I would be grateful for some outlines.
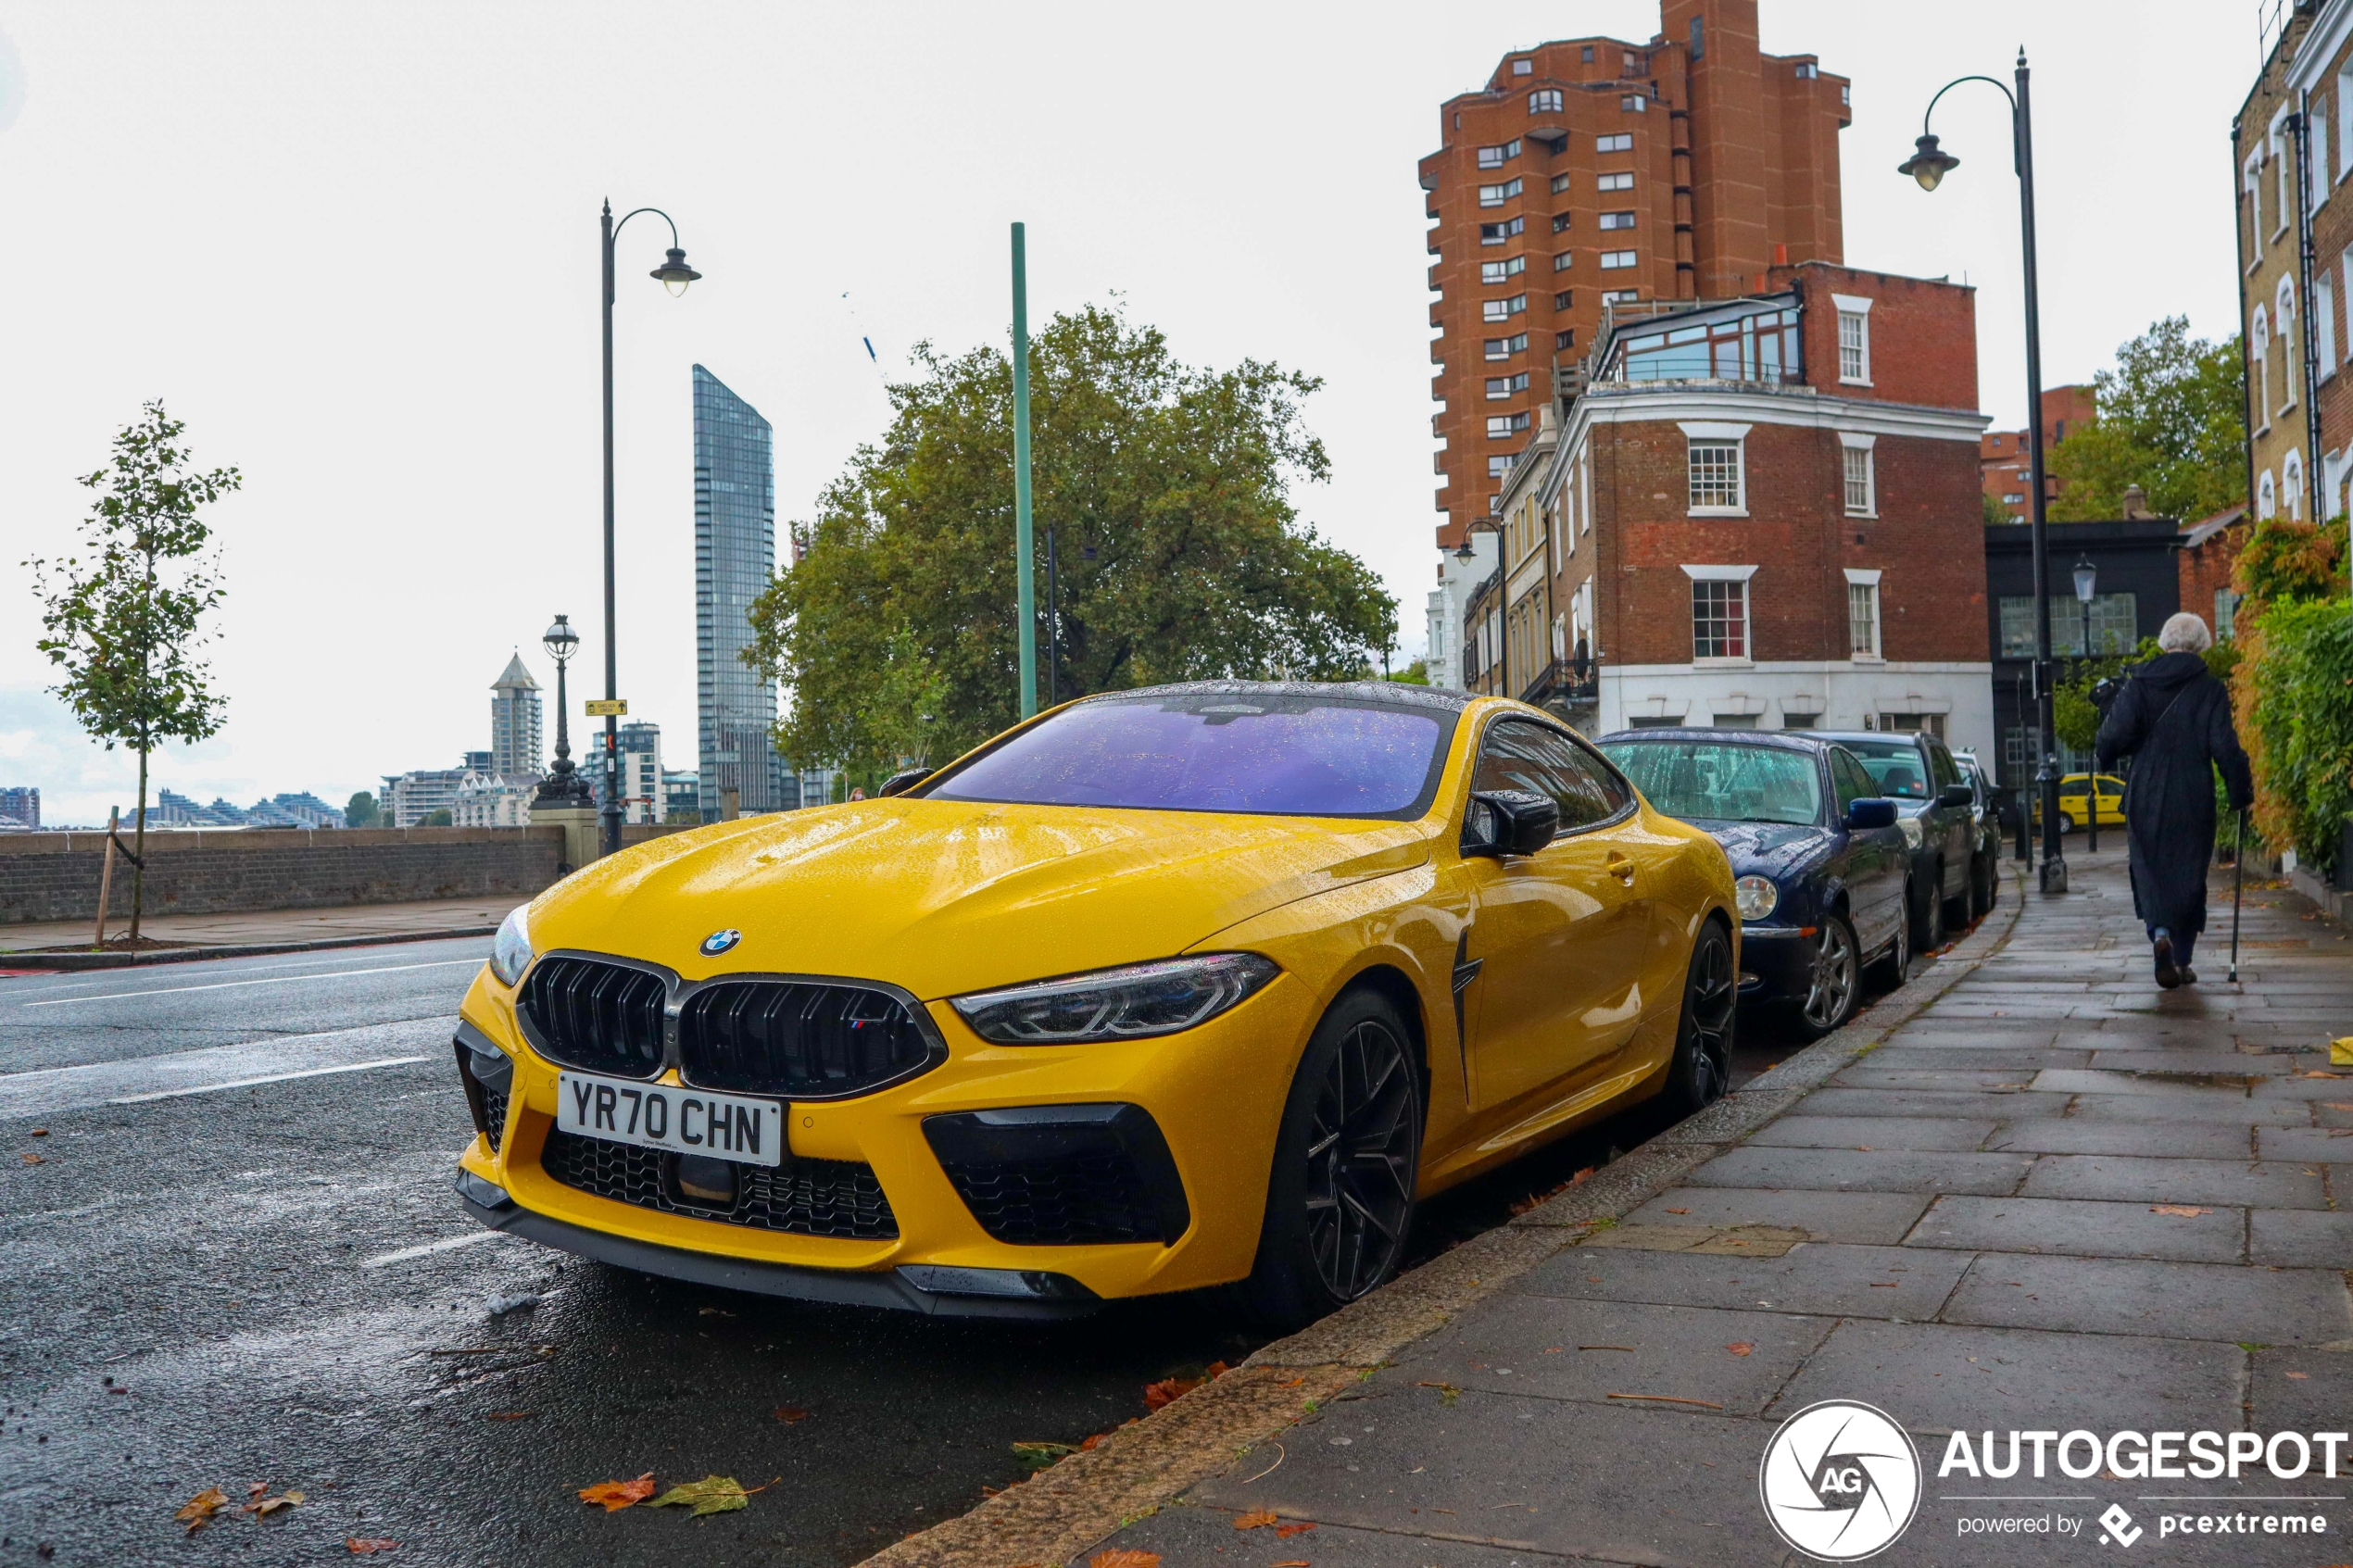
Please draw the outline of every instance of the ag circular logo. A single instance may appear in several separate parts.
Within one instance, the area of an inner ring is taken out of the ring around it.
[[[1789,1546],[1821,1562],[1850,1562],[1871,1557],[1895,1541],[1912,1523],[1920,1497],[1921,1465],[1917,1449],[1904,1428],[1883,1411],[1860,1402],[1830,1399],[1808,1407],[1787,1419],[1768,1442],[1759,1470],[1760,1497],[1768,1520]]]
[[[714,957],[724,954],[738,944],[743,936],[739,929],[729,928],[713,933],[703,939],[699,946],[700,954],[709,957]]]

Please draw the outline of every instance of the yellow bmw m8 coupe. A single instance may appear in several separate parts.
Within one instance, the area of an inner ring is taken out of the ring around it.
[[[1418,1199],[1649,1095],[1694,1110],[1723,1091],[1733,1027],[1739,925],[1728,861],[1710,835],[1653,811],[1606,758],[1544,712],[1512,701],[1397,684],[1211,682],[1099,695],[1049,711],[881,798],[712,824],[648,842],[580,870],[510,916],[462,1005],[456,1056],[478,1135],[460,1158],[459,1199],[479,1223],[637,1271],[782,1296],[987,1317],[1073,1317],[1113,1298],[1223,1286],[1268,1325],[1301,1324],[1375,1288],[1397,1270]]]

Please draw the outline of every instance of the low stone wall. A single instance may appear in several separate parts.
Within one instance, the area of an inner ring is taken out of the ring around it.
[[[151,832],[147,837],[145,907],[146,913],[211,913],[388,903],[498,895],[533,895],[557,881],[563,832],[554,827]],[[72,832],[0,835],[0,924],[94,918],[101,877],[103,832]],[[109,901],[110,914],[129,914],[133,868],[118,859]]]

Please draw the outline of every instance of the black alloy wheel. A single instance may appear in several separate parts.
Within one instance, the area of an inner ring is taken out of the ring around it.
[[[1996,870],[1992,860],[1984,855],[1972,855],[1970,864],[1969,906],[1970,920],[1974,922],[1988,913],[1994,905]]]
[[[1819,1038],[1836,1030],[1852,1017],[1859,995],[1861,961],[1858,944],[1852,927],[1843,915],[1826,914],[1813,947],[1808,980],[1809,989],[1800,1007],[1803,1032],[1810,1038]]]
[[[1687,1116],[1719,1098],[1729,1087],[1730,1056],[1735,1035],[1737,986],[1730,942],[1722,926],[1711,920],[1704,923],[1693,947],[1673,1055],[1669,1063],[1666,1093],[1672,1106]]]
[[[1372,1291],[1393,1275],[1403,1254],[1415,1210],[1424,1117],[1422,1077],[1411,1033],[1393,1004],[1367,988],[1345,994],[1318,1024],[1292,1082],[1276,1149],[1255,1268],[1235,1290],[1247,1315],[1272,1328],[1296,1328]]]

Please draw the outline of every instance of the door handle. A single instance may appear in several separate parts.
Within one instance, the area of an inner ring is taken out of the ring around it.
[[[1627,885],[1631,885],[1636,871],[1635,862],[1618,852],[1612,851],[1605,859],[1605,870]]]

